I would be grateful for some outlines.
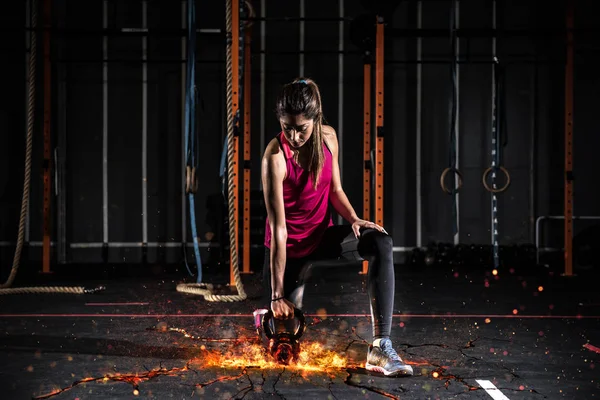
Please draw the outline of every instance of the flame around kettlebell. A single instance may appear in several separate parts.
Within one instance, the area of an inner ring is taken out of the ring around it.
[[[299,340],[303,334],[306,328],[304,315],[301,310],[294,308],[294,318],[290,319],[275,319],[270,310],[264,314],[262,324],[265,336],[269,339],[269,351],[272,357],[279,363],[287,365],[297,360],[300,353],[300,347]]]

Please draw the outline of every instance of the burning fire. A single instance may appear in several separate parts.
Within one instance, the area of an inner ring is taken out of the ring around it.
[[[261,344],[257,343],[246,342],[238,346],[234,346],[223,353],[216,350],[209,350],[205,348],[201,358],[194,360],[193,363],[203,364],[204,366],[226,368],[244,368],[277,369],[284,367],[275,361],[265,350]],[[347,368],[348,364],[347,358],[341,356],[335,352],[324,348],[320,343],[302,341],[298,361],[287,366],[289,368],[315,372]]]

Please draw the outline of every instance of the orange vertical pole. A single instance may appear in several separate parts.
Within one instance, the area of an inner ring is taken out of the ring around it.
[[[50,273],[51,243],[51,160],[51,80],[50,39],[51,17],[51,0],[45,0],[43,13],[45,30],[43,43],[44,51],[44,92],[43,147],[43,266],[42,273]]]
[[[250,238],[250,220],[251,196],[250,187],[251,171],[250,167],[251,145],[251,74],[251,28],[249,24],[245,29],[244,50],[244,130],[244,190],[243,221],[244,225],[243,230],[243,273],[251,273],[250,266],[250,251],[251,247]]]
[[[239,105],[239,0],[231,0],[232,26],[231,38],[232,42],[231,48],[232,76],[232,90],[233,94],[232,101],[232,109],[233,117],[237,116]],[[233,140],[234,141],[233,150],[233,176],[232,183],[234,195],[232,199],[228,200],[233,202],[235,220],[234,233],[236,254],[239,254],[239,225],[238,220],[239,214],[238,205],[239,171],[238,159],[239,149],[239,134],[235,133]],[[231,257],[231,248],[230,250],[230,285],[235,286],[235,280],[233,270],[233,263]],[[234,130],[239,133],[239,127],[237,122]]]
[[[573,216],[573,179],[572,175],[573,169],[573,77],[574,70],[573,57],[573,28],[574,24],[573,9],[573,2],[568,0],[566,17],[567,39],[566,43],[567,47],[566,53],[565,80],[565,154],[564,199],[564,246],[565,268],[565,276],[573,276],[572,238]]]
[[[363,220],[370,220],[371,208],[371,175],[373,167],[371,162],[371,158],[370,154],[371,150],[371,68],[371,63],[370,58],[365,60],[364,69],[364,94],[363,96],[364,102],[363,153],[364,168],[363,193]],[[368,261],[364,260],[362,263],[362,274],[366,274],[368,270]]]
[[[376,89],[376,136],[375,169],[375,186],[376,190],[375,199],[375,223],[384,227],[384,214],[383,210],[384,204],[384,192],[383,188],[384,178],[384,106],[384,24],[383,17],[377,16],[376,43],[376,77],[375,81]]]

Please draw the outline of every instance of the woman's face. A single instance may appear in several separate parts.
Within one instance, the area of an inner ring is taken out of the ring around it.
[[[280,118],[280,123],[285,136],[288,141],[293,148],[298,149],[304,145],[310,138],[312,134],[314,126],[314,121],[311,119],[306,119],[303,115],[286,115]]]

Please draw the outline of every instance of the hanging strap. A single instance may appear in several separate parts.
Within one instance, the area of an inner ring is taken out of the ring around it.
[[[458,217],[458,208],[457,199],[459,187],[453,182],[457,174],[460,184],[462,180],[457,167],[457,156],[456,152],[457,136],[456,126],[458,115],[458,83],[457,68],[458,64],[457,45],[456,18],[456,11],[455,2],[452,2],[450,13],[450,36],[452,56],[451,71],[451,79],[452,83],[451,88],[449,140],[449,151],[448,170],[454,173],[450,193],[452,196],[453,234],[457,235],[459,230]]]
[[[197,266],[197,283],[202,283],[202,265],[199,248],[195,214],[195,199],[194,195],[197,190],[197,184],[196,169],[198,165],[198,159],[196,137],[196,103],[197,99],[195,81],[196,43],[196,35],[195,0],[188,0],[188,33],[187,56],[186,95],[185,96],[185,143],[186,165],[186,190],[189,202],[190,222],[193,239],[194,252]]]

